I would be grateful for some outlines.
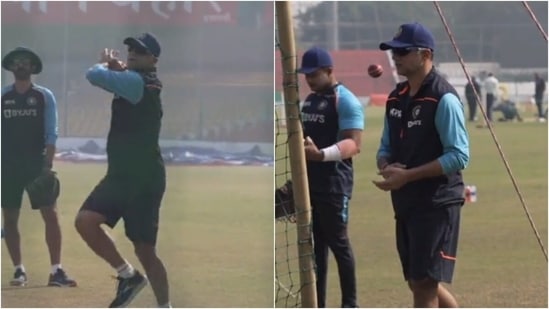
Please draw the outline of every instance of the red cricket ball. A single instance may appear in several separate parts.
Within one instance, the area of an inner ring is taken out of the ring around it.
[[[370,64],[368,68],[368,72],[369,76],[374,77],[372,78],[377,78],[381,76],[383,72],[383,69],[381,65],[377,64]]]

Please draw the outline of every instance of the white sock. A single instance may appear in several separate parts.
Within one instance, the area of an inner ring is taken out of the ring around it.
[[[52,264],[51,273],[53,276],[56,273],[58,269],[62,269],[62,265],[60,264],[54,264],[53,266]]]
[[[163,305],[160,305],[157,307],[162,308],[172,308],[171,304],[170,303],[169,301],[168,303],[167,303]]]
[[[15,268],[15,270],[20,269],[21,269],[21,271],[25,273],[25,268],[23,264],[19,264],[21,265],[16,265]]]
[[[123,278],[129,278],[134,276],[135,272],[135,270],[132,265],[127,262],[126,263],[116,268],[116,272],[117,271],[119,276]]]

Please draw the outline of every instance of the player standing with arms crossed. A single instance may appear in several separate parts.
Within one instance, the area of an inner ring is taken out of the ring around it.
[[[15,83],[2,88],[2,211],[4,222],[3,234],[9,254],[15,267],[15,273],[9,285],[16,286],[23,286],[27,284],[27,276],[22,261],[18,223],[23,194],[26,189],[32,209],[39,209],[45,224],[45,235],[52,267],[48,282],[48,286],[73,287],[78,284],[67,276],[61,265],[61,248],[62,238],[56,204],[60,189],[59,182],[52,170],[57,134],[57,110],[55,97],[49,89],[32,83],[30,75],[42,72],[42,62],[36,53],[26,48],[18,47],[6,55],[2,60],[2,67],[14,74]]]
[[[317,307],[326,307],[327,270],[328,266],[328,249],[331,249],[335,257],[338,267],[342,296],[341,307],[357,307],[355,264],[353,253],[347,230],[349,218],[348,209],[353,187],[353,170],[352,157],[359,153],[361,144],[361,137],[364,126],[364,114],[362,105],[350,90],[338,83],[334,76],[332,59],[328,52],[315,46],[303,55],[299,73],[305,74],[306,81],[312,92],[306,99],[301,110],[305,140],[305,149],[312,213],[314,249],[317,272]]]
[[[461,208],[464,202],[464,186],[461,171],[467,166],[469,159],[469,143],[465,123],[463,106],[456,91],[433,67],[434,38],[429,30],[419,23],[401,25],[393,40],[379,44],[381,50],[391,50],[398,74],[407,77],[407,81],[399,83],[387,100],[384,126],[377,161],[379,172],[385,180],[373,182],[381,190],[390,191],[395,214],[397,247],[405,278],[413,294],[414,307],[458,307],[455,297],[439,282],[451,283],[456,258]]]
[[[159,43],[153,35],[147,33],[137,38],[131,37],[125,39],[123,43],[128,46],[127,68],[118,60],[116,51],[105,49],[101,54],[100,62],[89,69],[86,75],[91,84],[114,94],[112,105],[111,125],[107,141],[108,167],[107,174],[94,189],[85,201],[76,218],[75,224],[78,231],[90,248],[113,267],[118,273],[118,287],[116,296],[109,307],[126,307],[147,283],[147,279],[121,256],[111,239],[101,225],[105,224],[113,228],[121,217],[124,221],[126,236],[132,241],[136,254],[146,273],[160,307],[171,307],[169,300],[169,290],[166,269],[156,253],[156,244],[161,202],[165,189],[165,169],[158,142],[161,127],[162,109],[160,95],[162,85],[156,74],[156,64],[161,51]]]

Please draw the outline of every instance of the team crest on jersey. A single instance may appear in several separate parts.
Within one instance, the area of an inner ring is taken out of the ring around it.
[[[319,110],[323,110],[328,106],[328,102],[325,100],[324,100],[320,102],[317,108]]]
[[[31,97],[28,98],[26,102],[27,102],[27,105],[31,106],[35,106],[37,104],[37,100],[36,98],[31,96]]]
[[[421,107],[420,105],[417,106],[412,109],[412,116],[414,120],[418,117],[420,113]]]

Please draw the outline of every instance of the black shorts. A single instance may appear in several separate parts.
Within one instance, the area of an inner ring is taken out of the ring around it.
[[[1,193],[1,207],[4,209],[20,209],[22,205],[23,194],[27,185],[39,176],[41,171],[41,166],[38,164],[32,165],[31,165],[17,169],[3,167],[2,170]],[[43,207],[49,207],[54,205],[39,205],[34,202],[35,198],[33,196],[29,196],[32,209],[39,209]]]
[[[116,178],[106,176],[99,183],[90,194],[84,203],[80,210],[86,210],[95,212],[103,215],[106,219],[106,223],[109,227],[113,228],[122,217],[124,221],[126,235],[133,243],[144,243],[155,245],[156,243],[159,219],[159,211],[165,188],[165,179],[160,179],[144,183],[140,183],[132,180]]]
[[[436,209],[432,211],[423,213],[414,213],[404,218],[397,218],[396,223],[396,235],[397,247],[402,267],[405,280],[420,280],[429,277],[439,282],[451,283],[453,275],[456,258],[459,233],[461,204],[445,208]]]

